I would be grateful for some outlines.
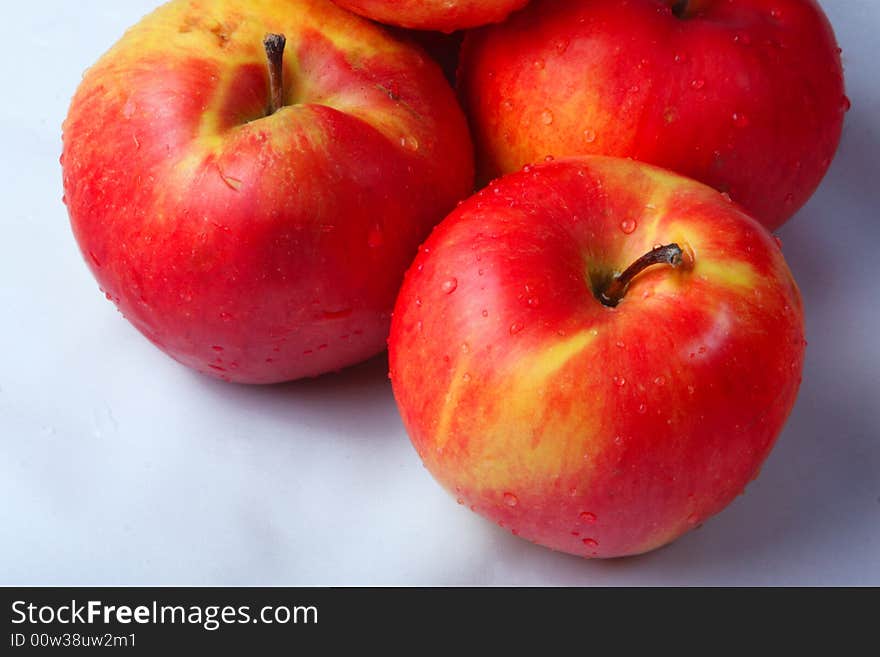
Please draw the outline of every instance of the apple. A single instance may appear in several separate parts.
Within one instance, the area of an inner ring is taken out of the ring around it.
[[[793,406],[800,383],[805,346],[802,306],[797,286],[772,235],[717,190],[666,171],[626,159],[586,156],[533,166],[499,180],[457,208],[434,231],[407,274],[395,308],[389,342],[392,385],[407,430],[428,471],[460,502],[525,539],[586,558],[639,554],[667,544],[727,506],[759,472]]]
[[[361,15],[380,22],[401,27],[425,30],[434,30],[450,33],[457,30],[465,29],[502,21],[512,12],[525,6],[529,0],[335,0],[337,4]]]
[[[484,181],[546,157],[591,154],[630,157],[679,172],[724,191],[771,230],[778,228],[810,198],[825,174],[839,144],[845,113],[848,107],[839,51],[831,26],[815,0],[631,0],[624,2],[605,0],[537,0],[505,23],[468,34],[463,47],[460,75],[461,91],[477,145],[478,171]]]
[[[173,0],[142,20],[87,72],[73,100],[64,128],[63,175],[66,200],[75,237],[102,289],[134,326],[173,358],[201,372],[241,383],[271,383],[318,375],[362,361],[384,349],[392,308],[404,271],[434,224],[473,189],[473,154],[465,118],[439,68],[418,49],[393,39],[381,28],[324,0]]]
[[[464,32],[460,31],[451,33],[417,30],[389,26],[388,29],[391,34],[398,38],[418,45],[435,61],[439,64],[450,85],[455,86],[461,46],[464,38]]]

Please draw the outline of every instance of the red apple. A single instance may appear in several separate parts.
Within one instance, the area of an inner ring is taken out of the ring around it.
[[[428,470],[458,501],[522,537],[557,550],[584,556],[612,557],[642,553],[668,543],[721,510],[756,476],[793,406],[800,381],[805,347],[802,306],[798,290],[774,237],[727,198],[707,186],[631,160],[591,156],[543,164],[503,178],[460,206],[435,230],[408,273],[395,308],[389,344],[392,382],[405,425]]]
[[[407,28],[448,32],[465,29],[502,21],[512,12],[525,6],[529,0],[334,0],[337,4],[361,15],[380,22]]]
[[[64,129],[64,187],[74,233],[100,286],[139,330],[175,359],[204,373],[243,383],[269,383],[316,375],[359,362],[384,349],[391,308],[407,265],[432,226],[473,189],[472,149],[465,120],[439,68],[418,50],[390,38],[382,29],[323,0],[173,0],[143,20],[88,71],[72,103]],[[279,38],[268,63],[263,41],[267,33],[287,36],[287,55]]]
[[[836,151],[849,102],[846,98],[839,50],[828,20],[815,0],[577,0],[537,0],[505,23],[469,34],[463,47],[460,81],[478,150],[478,169],[486,180],[549,156],[599,154],[633,158],[666,167],[727,192],[770,230],[779,227],[807,201],[822,179]]]

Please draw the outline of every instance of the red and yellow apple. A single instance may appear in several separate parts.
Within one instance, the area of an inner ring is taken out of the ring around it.
[[[839,52],[832,28],[815,0],[577,0],[536,0],[504,23],[469,33],[463,48],[460,75],[461,90],[477,144],[478,168],[484,181],[545,158],[589,154],[630,157],[673,170],[727,192],[770,230],[779,227],[808,200],[824,176],[838,147],[845,112],[848,108]]]
[[[502,21],[512,12],[525,6],[529,0],[334,0],[337,4],[361,15],[380,22],[407,28],[448,32],[465,29]]]
[[[557,550],[591,558],[638,554],[667,544],[727,506],[757,474],[793,408],[800,382],[805,347],[802,305],[796,285],[774,237],[716,189],[632,160],[591,156],[547,163],[502,178],[460,206],[434,231],[408,272],[395,309],[389,343],[392,384],[407,431],[429,471],[458,501],[522,537]]]
[[[145,18],[88,71],[73,101],[64,128],[63,174],[67,205],[76,239],[101,287],[140,331],[175,359],[204,373],[239,382],[269,383],[316,375],[358,362],[384,349],[391,309],[406,267],[433,225],[473,189],[473,155],[466,122],[440,69],[419,50],[390,38],[384,30],[323,0],[173,0]],[[267,33],[287,36],[287,55],[279,38],[269,65],[263,42]]]

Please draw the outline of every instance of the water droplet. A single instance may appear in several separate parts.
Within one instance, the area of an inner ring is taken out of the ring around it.
[[[523,325],[519,323],[515,323],[510,326],[509,331],[511,335],[513,335],[517,334],[523,330]]]
[[[513,108],[513,102],[509,99],[505,99],[502,103],[502,108],[506,111],[511,111]]]
[[[775,19],[777,19],[781,18],[782,14],[781,10],[777,8],[774,8],[770,10],[770,16]]]
[[[470,348],[469,343],[465,342],[461,344],[461,349],[462,353],[466,354],[470,352]]]
[[[621,222],[620,227],[623,233],[628,235],[633,233],[637,227],[637,222],[632,219],[626,219]]]
[[[745,128],[749,126],[750,122],[748,118],[744,113],[740,112],[733,112],[732,118],[734,125],[738,128]]]
[[[552,124],[554,120],[554,116],[552,112],[548,109],[541,112],[541,121],[544,125],[548,126]]]
[[[773,239],[777,247],[778,247],[781,251],[783,247],[783,243],[780,237],[774,234]]]
[[[533,67],[537,70],[543,70],[545,67],[545,61],[541,58],[536,58],[533,62]]]
[[[597,136],[593,130],[588,129],[584,131],[584,138],[587,143],[595,143]]]
[[[692,395],[695,393],[695,387],[692,385],[688,385],[687,388],[689,394]]]
[[[841,106],[844,112],[848,112],[852,107],[852,103],[850,99],[847,95],[843,95],[841,102]]]
[[[582,522],[589,523],[591,524],[596,522],[596,515],[590,512],[586,512],[579,513],[579,517]]]
[[[517,496],[509,492],[505,492],[503,496],[503,500],[506,505],[510,507],[516,507],[519,501]]]
[[[422,299],[421,298],[417,296],[415,299],[415,304],[417,307],[421,307],[423,303]]]
[[[690,82],[691,87],[695,90],[702,90],[705,86],[705,80],[701,79],[695,79]]]
[[[555,47],[557,53],[561,55],[566,51],[570,44],[570,40],[566,38],[565,39],[561,39],[556,42]]]
[[[619,348],[625,348],[625,343],[622,341],[617,341],[616,343],[616,347]]]
[[[688,516],[687,520],[688,524],[693,526],[697,524],[699,519],[697,514],[693,513]]]
[[[687,60],[687,56],[683,54],[677,52],[674,56],[674,61],[676,64],[680,64],[686,62]]]
[[[458,286],[458,282],[456,278],[452,277],[444,281],[441,288],[445,294],[451,294],[456,290]]]
[[[553,162],[555,158],[554,157],[553,155],[547,155],[544,159],[545,162]]]
[[[212,346],[212,350],[219,353],[224,351],[224,348],[221,346]]]
[[[384,239],[381,227],[375,224],[370,230],[368,236],[368,246],[371,248],[377,248],[381,247],[384,243]]]
[[[614,376],[612,380],[613,380],[614,385],[618,386],[616,387],[621,387],[625,386],[626,382],[625,378],[621,376]]]
[[[595,539],[591,538],[585,538],[581,541],[586,547],[591,548],[597,548],[599,544]]]
[[[457,504],[462,505],[464,504],[464,500],[461,498],[457,498],[456,500]]]
[[[645,414],[647,410],[647,405],[643,403],[639,405],[638,412],[640,414]]]
[[[728,203],[733,203],[733,201],[731,195],[727,192],[721,192],[721,197]]]
[[[471,375],[469,373],[465,373],[462,377],[462,381],[466,384],[470,382],[472,379]]]
[[[420,146],[419,142],[416,137],[410,135],[400,137],[400,142],[401,146],[413,152],[418,151]]]
[[[654,379],[654,384],[658,386],[664,386],[666,381],[664,376],[659,376]]]

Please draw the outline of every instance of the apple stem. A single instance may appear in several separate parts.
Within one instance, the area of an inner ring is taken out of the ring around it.
[[[281,34],[268,34],[264,40],[264,47],[267,55],[270,86],[270,97],[268,111],[268,115],[272,115],[284,106],[283,56],[286,44],[286,37]]]
[[[683,251],[678,244],[673,243],[668,245],[656,247],[638,259],[623,272],[614,276],[605,289],[600,292],[599,297],[603,304],[610,307],[616,307],[625,296],[629,286],[635,277],[650,266],[661,264],[666,264],[676,268],[683,263]]]

